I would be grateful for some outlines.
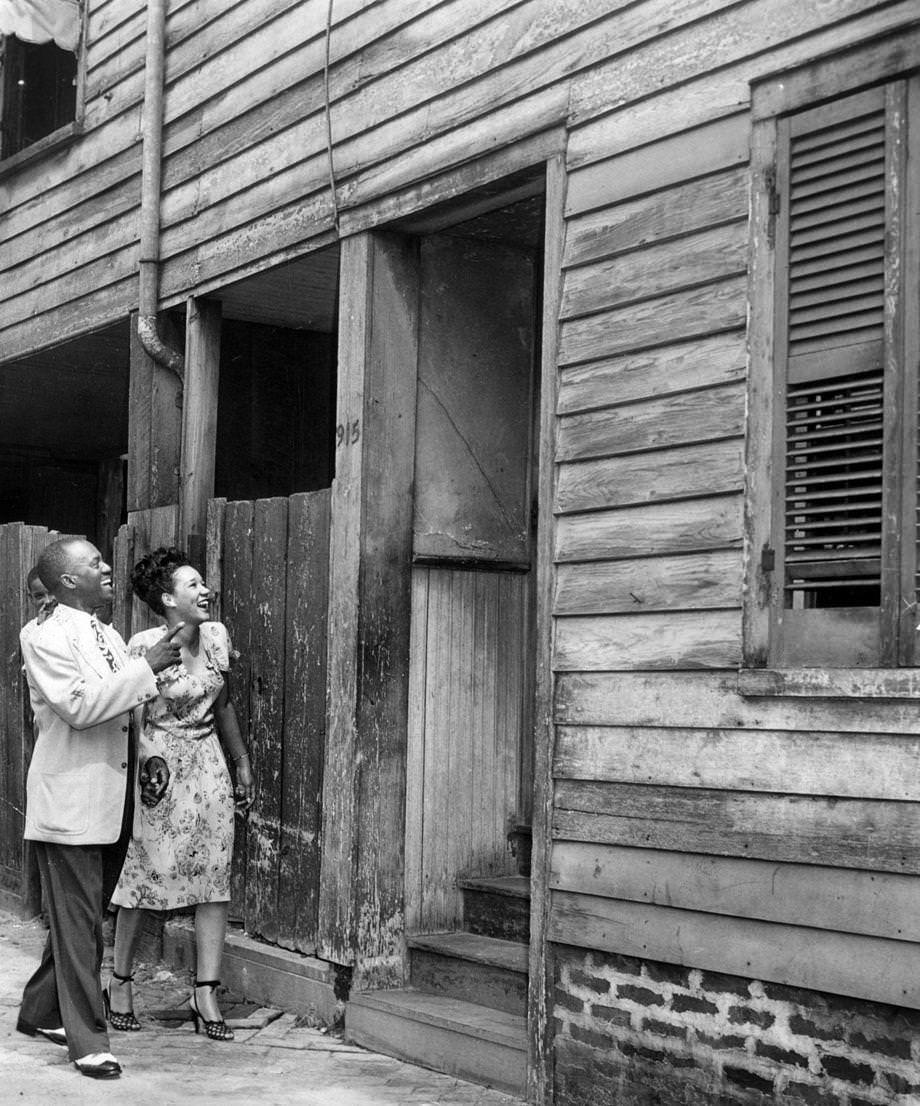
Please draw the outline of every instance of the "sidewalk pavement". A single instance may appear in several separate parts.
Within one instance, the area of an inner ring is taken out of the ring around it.
[[[0,1101],[5,1103],[164,1106],[219,1102],[225,1106],[436,1106],[521,1106],[519,1100],[499,1092],[439,1074],[343,1043],[331,1034],[302,1025],[294,1015],[233,1001],[232,996],[222,996],[220,1004],[237,1037],[234,1042],[214,1042],[194,1033],[191,1020],[179,1021],[191,984],[187,973],[174,973],[162,965],[137,965],[134,1008],[143,1026],[142,1032],[120,1033],[110,1030],[112,1050],[125,1070],[120,1080],[102,1081],[82,1077],[68,1060],[65,1050],[39,1037],[29,1038],[14,1030],[22,989],[37,964],[46,934],[38,919],[24,922],[0,911]]]

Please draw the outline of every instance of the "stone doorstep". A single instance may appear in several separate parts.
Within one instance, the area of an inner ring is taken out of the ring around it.
[[[222,969],[222,984],[249,1004],[251,1009],[242,1017],[255,1016],[257,1008],[270,1007],[307,1018],[318,1025],[332,1026],[340,1014],[340,1006],[334,994],[332,966],[324,961],[259,942],[242,934],[230,931],[226,938]],[[180,918],[167,921],[163,931],[163,960],[178,970],[193,968],[195,956],[194,930],[192,921]]]

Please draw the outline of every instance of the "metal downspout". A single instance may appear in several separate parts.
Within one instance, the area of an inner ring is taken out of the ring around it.
[[[148,0],[147,40],[144,95],[140,232],[138,337],[146,352],[160,365],[175,373],[181,380],[184,376],[184,356],[164,342],[158,331],[157,316],[159,260],[161,169],[162,158],[166,0]]]

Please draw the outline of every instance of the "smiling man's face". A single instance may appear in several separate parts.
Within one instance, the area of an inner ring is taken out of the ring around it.
[[[112,601],[113,596],[111,567],[105,563],[99,550],[89,542],[76,541],[69,548],[69,560],[67,568],[60,578],[65,590],[61,600],[89,612]]]

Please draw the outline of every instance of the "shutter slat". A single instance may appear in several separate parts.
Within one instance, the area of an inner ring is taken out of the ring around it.
[[[830,304],[822,303],[795,301],[793,306],[796,312],[797,328],[812,323],[818,324],[825,319],[839,319],[844,314],[849,319],[874,320],[879,317],[879,309],[877,305],[878,296],[869,289],[859,289],[858,295],[851,296],[844,294],[842,290],[837,291],[834,302]],[[865,326],[865,321],[856,325]]]
[[[834,288],[834,296],[853,302],[856,298],[870,296],[877,302],[878,293],[884,291],[884,277],[880,272],[877,276],[870,275],[856,281],[851,280],[837,284]],[[793,310],[798,312],[813,307],[825,308],[828,289],[826,287],[791,291],[790,300]]]
[[[860,345],[870,347],[880,330],[882,325],[859,328],[849,325],[841,319],[838,326],[815,327],[811,332],[796,334],[795,353],[799,355],[815,352],[835,346]]]
[[[876,242],[865,246],[842,249],[838,244],[830,243],[824,251],[812,250],[808,256],[799,256],[796,260],[795,271],[790,274],[790,286],[794,286],[799,279],[816,278],[828,274],[832,277],[836,273],[856,271],[867,275],[884,271],[884,257]]]
[[[808,178],[796,182],[790,193],[792,206],[804,199],[836,193],[839,189],[868,182],[873,186],[884,172],[884,157],[880,157],[865,164],[840,167],[840,172],[835,175],[822,174],[818,175],[811,174]]]
[[[790,251],[790,266],[793,274],[799,264],[818,258],[828,258],[832,264],[856,264],[855,258],[846,259],[850,251],[865,251],[867,260],[883,257],[884,246],[879,237],[880,229],[883,235],[885,222],[881,221],[876,228],[857,231],[841,237],[831,236],[794,247]]]
[[[836,218],[829,217],[823,221],[811,220],[801,221],[791,231],[790,240],[792,251],[797,254],[815,242],[825,243],[829,235],[846,240],[848,244],[859,237],[875,242],[879,230],[884,231],[885,217],[883,208],[872,207],[861,211],[849,213],[839,212]]]
[[[829,205],[832,209],[852,207],[861,209],[879,205],[884,206],[884,180],[873,178],[868,181],[863,181],[851,186],[843,186],[836,188],[830,201],[823,195],[810,199],[801,197],[796,201],[794,220],[798,221],[826,213]]]

